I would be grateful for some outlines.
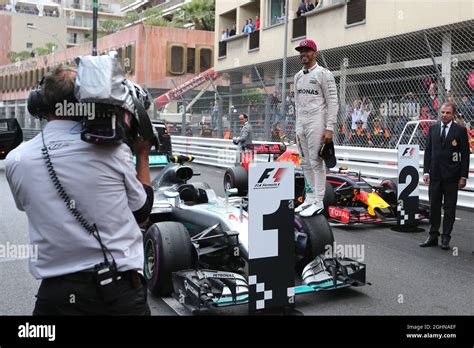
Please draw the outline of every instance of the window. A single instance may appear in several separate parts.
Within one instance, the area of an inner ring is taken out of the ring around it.
[[[33,44],[29,42],[26,43],[26,48],[27,48],[31,49],[33,46]]]
[[[4,76],[0,76],[0,92],[3,92],[4,88]]]
[[[173,44],[168,47],[168,69],[167,69],[170,74],[177,75],[181,75],[185,74],[185,46]]]
[[[212,48],[200,48],[199,51],[199,73],[201,73],[209,69],[213,66],[213,52]]]
[[[190,74],[194,74],[195,72],[195,48],[187,48],[187,73]]]
[[[259,39],[260,34],[260,30],[250,33],[249,38],[249,50],[259,49],[259,43],[260,37]]]
[[[227,42],[225,41],[220,41],[219,44],[219,58],[221,58],[226,57],[227,49]]]
[[[363,22],[366,18],[366,0],[350,0],[347,4],[347,25]]]
[[[274,25],[280,23],[284,21],[285,11],[285,0],[268,0],[269,2],[269,25]]]

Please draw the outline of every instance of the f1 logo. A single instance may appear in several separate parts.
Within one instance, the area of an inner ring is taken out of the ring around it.
[[[402,157],[412,157],[414,152],[414,148],[407,147],[402,154]]]
[[[270,173],[276,169],[276,168],[267,168],[265,170],[260,178],[257,183],[260,184],[267,179],[270,178]],[[277,183],[281,181],[281,177],[283,173],[285,170],[285,168],[278,168],[274,176],[273,175],[274,183],[275,181]]]
[[[275,169],[273,168],[267,168],[262,175],[258,181],[258,183],[262,183],[264,180],[269,178],[270,177],[269,173],[270,173]]]

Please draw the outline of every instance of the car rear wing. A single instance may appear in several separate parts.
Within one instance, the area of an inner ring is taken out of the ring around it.
[[[272,154],[279,155],[283,154],[286,150],[286,146],[283,144],[250,144],[246,146],[246,149],[253,152],[257,154]]]

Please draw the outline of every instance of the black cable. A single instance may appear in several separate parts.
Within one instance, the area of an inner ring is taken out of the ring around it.
[[[42,151],[43,158],[47,168],[50,177],[52,182],[60,197],[65,203],[67,208],[71,213],[79,224],[96,239],[99,243],[104,257],[104,261],[107,266],[109,263],[106,253],[110,255],[112,259],[112,263],[115,267],[115,260],[112,254],[108,248],[104,245],[100,237],[99,231],[96,224],[90,225],[83,216],[75,207],[73,209],[71,206],[71,201],[70,197],[67,193],[59,179],[53,165],[49,152],[45,143],[42,123],[40,121],[40,128],[43,146]]]

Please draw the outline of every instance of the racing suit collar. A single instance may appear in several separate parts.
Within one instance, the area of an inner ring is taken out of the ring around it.
[[[313,71],[317,66],[318,68],[318,64],[316,61],[316,64],[312,67],[308,69],[309,72]],[[304,66],[303,69],[304,70],[305,70]]]

